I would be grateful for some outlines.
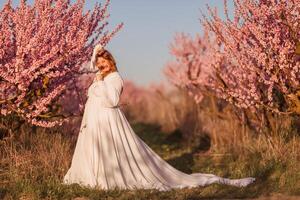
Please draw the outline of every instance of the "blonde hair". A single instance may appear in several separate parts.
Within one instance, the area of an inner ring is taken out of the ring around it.
[[[97,60],[97,59],[101,57],[109,61],[110,65],[111,66],[109,71],[104,74],[104,77],[108,74],[115,71],[118,71],[116,64],[116,62],[114,58],[110,52],[108,50],[105,49],[101,50],[101,51],[97,53],[96,58],[96,62]]]

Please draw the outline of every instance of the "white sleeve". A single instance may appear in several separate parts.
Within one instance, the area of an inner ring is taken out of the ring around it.
[[[122,91],[123,84],[122,80],[118,77],[114,76],[115,77],[109,77],[108,79],[104,80],[96,81],[96,83],[94,83],[94,87],[92,91],[95,96],[100,97],[101,104],[102,104],[107,107],[113,107],[118,105],[120,99],[120,95]]]

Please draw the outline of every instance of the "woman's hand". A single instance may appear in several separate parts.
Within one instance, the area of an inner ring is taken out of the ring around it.
[[[100,43],[96,45],[94,49],[95,52],[97,53],[103,49],[103,47]]]
[[[103,80],[103,75],[99,72],[97,72],[96,75],[96,79],[97,81],[102,80]]]

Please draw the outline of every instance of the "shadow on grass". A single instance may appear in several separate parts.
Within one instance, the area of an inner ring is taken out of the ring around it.
[[[133,125],[132,125],[137,135],[159,155],[162,156],[172,151],[183,149],[191,147],[193,149],[187,153],[179,153],[179,155],[170,159],[166,159],[167,162],[177,169],[183,172],[188,173],[192,173],[192,168],[194,164],[193,156],[195,152],[203,151],[207,151],[210,146],[210,138],[206,135],[200,138],[198,146],[192,146],[196,144],[185,144],[183,136],[179,129],[167,134],[161,132],[159,125],[149,124],[138,123]]]

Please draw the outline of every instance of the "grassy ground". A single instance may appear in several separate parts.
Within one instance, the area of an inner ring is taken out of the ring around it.
[[[133,124],[132,126],[137,134],[156,152],[163,158],[173,166],[182,171],[188,173],[196,172],[211,173],[226,177],[237,178],[252,176],[257,178],[256,182],[245,188],[239,188],[231,186],[215,184],[205,187],[199,187],[191,189],[174,190],[166,192],[160,192],[156,190],[137,190],[133,191],[125,190],[118,190],[102,191],[81,187],[76,184],[69,186],[61,184],[61,179],[69,165],[71,156],[67,157],[68,162],[64,163],[62,157],[70,154],[73,150],[75,142],[74,138],[62,136],[58,133],[42,133],[34,134],[29,137],[21,139],[18,144],[2,142],[0,147],[2,152],[2,156],[0,166],[0,199],[173,199],[233,199],[254,198],[267,199],[271,198],[276,199],[300,199],[300,185],[299,160],[293,160],[282,162],[275,159],[263,159],[264,153],[253,151],[242,155],[238,153],[221,153],[209,152],[209,139],[205,137],[191,144],[186,144],[178,130],[169,135],[161,133],[159,127],[153,125],[139,124]],[[20,159],[27,156],[18,157],[17,154],[23,154],[29,156],[21,161]],[[5,151],[10,152],[10,157],[3,153]],[[47,154],[47,159],[43,160],[46,156]]]

